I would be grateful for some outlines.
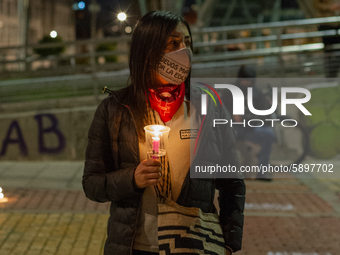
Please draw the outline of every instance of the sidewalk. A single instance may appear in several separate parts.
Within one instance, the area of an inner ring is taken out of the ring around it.
[[[0,203],[0,255],[96,255],[102,254],[106,235],[106,222],[108,218],[109,203],[102,204],[93,202],[87,199],[82,191],[81,182],[83,167],[83,162],[0,162],[0,185],[3,189],[4,196],[10,200],[6,203]],[[321,180],[317,179],[275,179],[271,182],[265,182],[250,180],[246,180],[247,188],[243,250],[235,254],[244,255],[338,255],[340,250],[340,206],[340,188],[338,179]]]

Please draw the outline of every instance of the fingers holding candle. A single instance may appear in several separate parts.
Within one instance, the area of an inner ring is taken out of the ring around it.
[[[134,175],[135,182],[138,188],[144,188],[153,185],[157,184],[159,182],[161,174],[161,164],[162,163],[157,160],[153,159],[148,159],[141,162],[136,169]]]

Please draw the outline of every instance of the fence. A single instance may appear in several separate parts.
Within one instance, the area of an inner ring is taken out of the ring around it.
[[[77,96],[93,94],[97,96],[102,85],[112,85],[112,79],[118,87],[125,85],[128,77],[128,49],[131,36],[124,36],[115,38],[94,39],[48,44],[38,44],[23,46],[0,47],[0,102],[8,102],[37,99],[37,90],[42,98],[46,98],[43,92],[48,91],[54,96]],[[256,64],[259,72],[266,75],[275,75],[286,76],[292,72],[297,75],[313,72],[322,72],[323,64],[322,57],[324,45],[321,41],[321,36],[340,34],[336,29],[325,31],[317,31],[318,24],[330,24],[340,22],[340,17],[322,18],[233,26],[203,28],[199,30],[193,30],[194,53],[192,71],[193,75],[220,77],[234,75],[239,65],[246,63]],[[53,47],[65,47],[65,52],[60,55],[54,55],[43,58],[35,53],[36,49],[50,48]],[[114,50],[97,51],[99,45],[117,45]],[[34,76],[35,80],[27,79]],[[12,79],[27,78],[20,80]]]

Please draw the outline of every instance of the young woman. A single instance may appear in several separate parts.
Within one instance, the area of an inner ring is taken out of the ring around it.
[[[180,135],[182,130],[190,130],[190,118],[194,118],[195,109],[190,109],[189,101],[190,97],[189,83],[192,48],[192,39],[188,24],[181,16],[168,12],[154,11],[143,16],[136,26],[131,43],[129,64],[131,85],[122,90],[114,92],[99,105],[89,131],[83,182],[83,186],[86,196],[93,201],[102,202],[111,202],[110,215],[107,230],[108,235],[104,251],[104,255],[115,254],[123,255],[134,254],[159,254],[157,218],[157,204],[169,198],[181,206],[198,208],[205,213],[216,213],[213,201],[216,187],[220,192],[220,220],[226,247],[226,255],[241,248],[243,222],[243,212],[245,196],[245,187],[242,179],[190,179],[189,171],[190,163],[190,144],[196,139],[184,139]],[[165,168],[157,159],[147,159],[145,145],[144,125],[161,124],[171,128]],[[213,149],[218,158],[227,163],[237,164],[236,152],[233,133],[229,129],[219,138],[206,142],[196,157],[204,154],[204,149]],[[219,150],[221,141],[225,143],[223,153]]]

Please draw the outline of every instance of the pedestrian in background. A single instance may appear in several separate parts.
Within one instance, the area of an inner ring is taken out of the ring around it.
[[[264,121],[264,126],[258,127],[254,127],[239,125],[235,125],[236,141],[241,142],[246,141],[258,145],[260,148],[256,155],[257,159],[257,166],[268,166],[270,163],[270,157],[273,145],[276,140],[274,130],[270,123],[268,123],[264,120],[272,118],[271,115],[264,115],[262,116],[256,115],[250,111],[246,100],[244,105],[245,111],[244,115],[233,115],[233,120],[240,123],[247,122],[252,119],[260,119]],[[255,68],[249,65],[242,65],[239,69],[235,86],[241,89],[246,99],[248,98],[248,88],[252,88],[252,103],[254,108],[258,110],[268,110],[272,105],[263,92],[257,87],[256,80],[256,72]],[[225,90],[222,97],[225,105],[229,112],[234,112],[233,107],[233,97],[230,91]],[[272,173],[258,173],[256,179],[267,181],[272,181]],[[254,156],[252,153],[245,151],[241,151],[241,157],[245,157],[248,162],[250,156]],[[249,149],[255,149],[254,147]],[[250,153],[249,155],[245,153]]]
[[[89,131],[83,180],[83,186],[86,196],[93,201],[102,202],[111,202],[110,213],[107,229],[107,238],[104,250],[104,255],[157,254],[161,251],[174,252],[178,254],[202,254],[206,242],[214,235],[201,228],[195,239],[180,239],[179,233],[188,233],[188,231],[177,232],[175,245],[159,245],[158,206],[165,201],[172,200],[178,208],[187,208],[204,214],[204,216],[217,215],[213,202],[214,200],[215,188],[219,189],[219,198],[220,214],[218,224],[222,232],[221,237],[223,241],[216,244],[223,246],[223,254],[230,254],[241,249],[245,195],[245,186],[242,178],[224,179],[191,179],[189,170],[190,164],[190,145],[195,139],[184,139],[180,135],[182,130],[190,130],[190,121],[197,116],[194,109],[190,109],[190,63],[192,48],[191,33],[188,24],[181,16],[168,12],[155,11],[147,14],[138,22],[132,37],[129,60],[131,85],[124,89],[112,92],[110,96],[102,101],[97,109]],[[227,128],[221,133],[218,128],[214,133],[211,125],[205,123],[202,128],[206,134],[220,135],[198,145],[193,161],[204,160],[204,150],[212,150],[218,162],[206,161],[211,164],[237,164],[237,156],[234,137],[231,128]],[[144,125],[161,124],[171,128],[165,165],[156,159],[146,159]],[[163,68],[164,64],[182,71],[180,76]],[[217,112],[220,118],[227,118],[227,112],[225,108]],[[170,216],[175,220],[184,216],[178,213]],[[201,239],[202,234],[210,238]],[[196,139],[200,141],[204,136]],[[182,247],[174,247],[178,244]]]

